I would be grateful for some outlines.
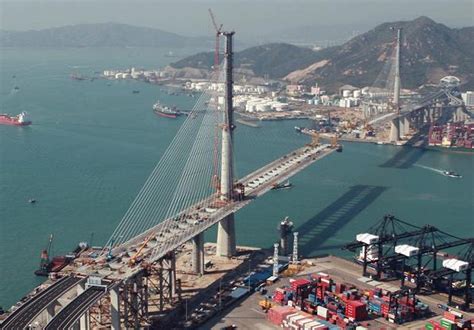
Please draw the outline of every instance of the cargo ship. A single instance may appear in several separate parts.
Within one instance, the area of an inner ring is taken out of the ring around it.
[[[183,114],[178,110],[175,108],[177,107],[169,108],[171,107],[161,105],[161,103],[157,101],[153,106],[153,109],[154,113],[160,116],[168,118],[176,118]]]
[[[26,126],[31,124],[32,123],[28,118],[28,116],[26,112],[21,112],[19,115],[15,116],[11,116],[7,114],[0,114],[0,124],[6,125],[21,126]]]

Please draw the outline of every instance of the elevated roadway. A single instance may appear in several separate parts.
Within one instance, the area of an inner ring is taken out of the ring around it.
[[[79,295],[73,300],[65,307],[49,322],[45,328],[45,330],[68,329],[72,328],[73,326],[86,311],[99,299],[106,294],[106,287],[90,287]]]
[[[6,318],[0,326],[1,329],[23,329],[33,322],[36,317],[52,303],[55,301],[68,291],[81,282],[86,280],[84,278],[76,277],[66,277],[56,282],[27,301]]]

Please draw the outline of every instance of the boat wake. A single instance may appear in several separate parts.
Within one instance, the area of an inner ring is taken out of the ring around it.
[[[441,170],[434,168],[430,167],[417,164],[414,165],[417,167],[424,168],[424,169],[432,171],[439,174],[444,175],[444,174],[443,170]]]

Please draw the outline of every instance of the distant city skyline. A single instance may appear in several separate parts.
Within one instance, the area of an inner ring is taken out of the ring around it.
[[[0,28],[6,30],[21,30],[42,29],[74,24],[114,22],[140,26],[152,27],[187,36],[199,36],[208,35],[212,28],[207,9],[212,8],[218,19],[227,28],[237,30],[243,38],[257,38],[269,35],[273,32],[280,34],[293,30],[293,34],[298,34],[298,29],[304,31],[304,27],[342,27],[345,34],[364,32],[378,24],[389,21],[408,20],[421,16],[426,16],[451,27],[473,26],[474,2],[470,0],[449,1],[443,0],[421,0],[417,1],[405,0],[392,1],[386,0],[262,0],[231,0],[227,1],[207,0],[199,0],[151,1],[147,0],[127,1],[99,0],[95,1],[85,0],[39,0],[35,1],[23,0],[8,1],[0,0],[1,23]]]

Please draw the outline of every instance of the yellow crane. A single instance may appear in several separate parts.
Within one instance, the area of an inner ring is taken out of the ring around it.
[[[142,253],[143,249],[145,248],[147,244],[153,237],[153,235],[150,236],[145,239],[145,240],[134,255],[133,255],[129,261],[129,265],[132,266],[136,264],[138,259]]]
[[[320,137],[318,132],[314,131],[310,131],[308,134],[310,135],[312,139],[310,143],[308,145],[312,147],[316,147],[320,145],[319,139]]]

